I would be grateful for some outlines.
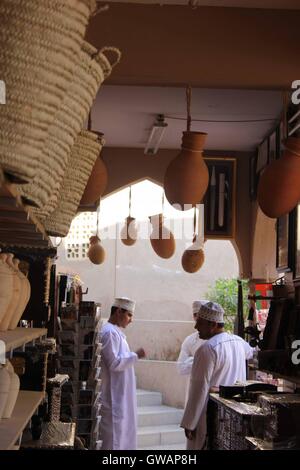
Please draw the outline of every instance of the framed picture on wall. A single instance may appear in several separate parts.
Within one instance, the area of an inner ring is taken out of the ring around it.
[[[235,237],[236,219],[236,159],[228,157],[204,157],[209,171],[210,182],[204,200],[205,222],[205,237],[213,239],[221,238],[222,239],[230,239]]]
[[[278,272],[289,272],[293,270],[294,258],[294,242],[295,238],[294,234],[295,230],[295,210],[290,213],[283,216],[277,219],[276,229],[277,233],[276,252],[276,268]]]

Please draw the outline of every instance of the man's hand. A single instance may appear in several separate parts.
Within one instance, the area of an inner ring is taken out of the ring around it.
[[[143,358],[147,355],[146,354],[143,348],[139,348],[136,352],[137,355],[139,359]]]
[[[196,435],[196,430],[193,430],[185,429],[185,435],[188,440],[194,440]]]

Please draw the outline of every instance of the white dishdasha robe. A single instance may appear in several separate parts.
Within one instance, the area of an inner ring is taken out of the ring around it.
[[[242,381],[246,380],[246,360],[252,358],[253,354],[253,350],[248,343],[238,336],[230,334],[224,332],[216,335],[211,338],[198,348],[195,354],[192,369],[188,400],[185,409],[181,425],[184,429],[196,430],[196,437],[192,440],[187,440],[187,449],[192,450],[201,450],[205,444],[207,426],[206,421],[206,414],[209,392],[212,387],[219,387],[219,385],[232,385],[237,381]]]
[[[102,401],[100,427],[103,450],[136,450],[137,441],[137,414],[136,383],[134,369],[134,365],[138,358],[136,353],[130,351],[126,337],[119,327],[108,322],[102,327],[100,335],[102,345],[101,354],[101,364],[102,368],[101,373],[102,382],[101,387],[101,403]]]

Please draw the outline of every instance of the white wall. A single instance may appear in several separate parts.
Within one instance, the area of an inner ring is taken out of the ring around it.
[[[205,256],[205,263],[197,273],[191,274],[185,272],[181,266],[181,257],[183,252],[190,243],[190,239],[176,240],[176,251],[173,257],[167,260],[158,257],[153,250],[149,240],[138,240],[134,246],[127,247],[119,240],[103,240],[102,244],[106,251],[106,261],[100,266],[94,265],[88,260],[77,261],[67,260],[65,255],[64,240],[59,248],[57,264],[59,271],[72,270],[80,275],[85,287],[89,288],[88,295],[84,296],[84,300],[93,300],[102,303],[103,316],[108,317],[111,304],[115,296],[127,296],[137,301],[135,318],[144,319],[171,320],[192,321],[191,306],[193,300],[203,298],[209,286],[218,278],[230,278],[238,276],[238,263],[235,251],[230,241],[223,241],[209,240],[204,244]]]

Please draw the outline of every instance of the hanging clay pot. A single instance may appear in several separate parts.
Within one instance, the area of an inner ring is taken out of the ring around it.
[[[209,174],[208,169],[202,155],[203,149],[207,134],[199,132],[192,132],[188,131],[183,133],[182,144],[182,149],[178,156],[170,163],[166,171],[164,179],[164,188],[166,197],[171,205],[176,205],[175,209],[184,210],[190,209],[192,205],[200,204],[207,189],[209,180]]]
[[[12,365],[8,360],[4,368],[8,371],[8,372],[10,376],[10,383],[8,395],[6,403],[2,414],[2,419],[6,419],[10,418],[13,412],[18,395],[20,387],[20,381],[18,376],[14,371],[14,369]]]
[[[9,393],[10,385],[10,375],[6,367],[4,367],[0,366],[0,420],[1,420],[7,401]]]
[[[86,187],[80,202],[80,205],[90,205],[95,203],[103,194],[106,188],[107,184],[108,177],[107,170],[106,166],[101,157],[101,155],[99,155],[95,163],[90,176],[86,185]],[[103,133],[99,138],[101,139],[101,143],[103,146],[104,141],[101,137]]]
[[[300,138],[296,137],[289,137],[285,143],[285,150],[283,156],[278,160],[272,162],[265,170],[260,178],[258,189],[258,203],[264,214],[271,218],[278,218],[290,212],[296,206],[300,199]]]
[[[181,262],[184,270],[189,273],[194,273],[198,271],[202,266],[204,262],[205,258],[204,252],[202,244],[199,239],[195,237],[192,245],[188,249],[184,251]]]
[[[6,313],[9,305],[12,298],[13,286],[13,273],[9,267],[6,262],[7,254],[1,252],[0,257],[0,324]]]
[[[98,265],[103,263],[105,259],[105,251],[103,247],[101,246],[99,237],[97,236],[91,236],[90,239],[90,246],[88,252],[88,257],[93,264],[97,264]]]
[[[159,214],[157,215],[149,217],[153,229],[150,236],[150,240],[152,247],[156,254],[162,258],[167,259],[173,256],[175,249],[175,240],[173,235],[171,231],[164,227],[163,222],[163,214]]]
[[[120,237],[123,244],[127,246],[131,246],[136,243],[137,237],[137,229],[135,223],[135,218],[128,216],[125,220],[125,224],[120,233]]]

